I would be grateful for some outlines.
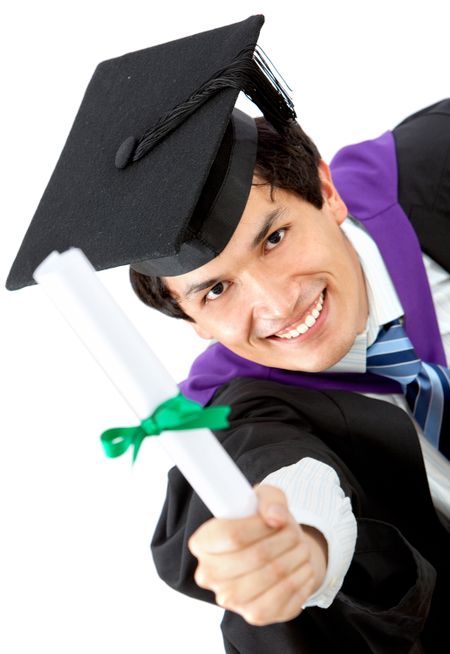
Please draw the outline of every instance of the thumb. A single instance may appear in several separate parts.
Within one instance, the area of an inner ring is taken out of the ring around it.
[[[289,520],[290,516],[286,496],[282,490],[273,486],[263,484],[254,488],[258,498],[258,510],[265,523],[270,527],[277,528],[284,526]]]

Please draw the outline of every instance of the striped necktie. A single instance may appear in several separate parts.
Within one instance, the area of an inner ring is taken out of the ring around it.
[[[434,364],[425,363],[419,359],[408,336],[399,321],[394,321],[381,328],[376,341],[367,351],[367,371],[376,374],[385,376],[396,381],[401,385],[408,404],[415,419],[422,429],[426,438],[450,460],[450,372],[449,368]]]

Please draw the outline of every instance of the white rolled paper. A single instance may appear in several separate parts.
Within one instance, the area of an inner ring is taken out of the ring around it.
[[[178,386],[139,333],[102,284],[92,265],[81,250],[72,248],[63,253],[53,252],[36,269],[33,276],[54,303],[141,421],[151,415],[159,404],[178,394]],[[163,432],[158,439],[173,461],[215,517],[237,518],[254,514],[257,509],[256,495],[245,477],[208,428],[191,430]]]

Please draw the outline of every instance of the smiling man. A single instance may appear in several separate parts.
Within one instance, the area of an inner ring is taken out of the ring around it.
[[[292,103],[255,45],[264,19],[255,15],[245,21],[100,63],[90,82],[67,142],[10,272],[6,286],[13,290],[32,283],[33,270],[51,250],[80,246],[98,269],[130,263],[132,286],[143,301],[169,315],[189,321],[200,336],[216,341],[195,362],[182,392],[201,403],[231,404],[230,427],[216,435],[256,488],[260,499],[259,514],[242,520],[215,520],[176,469],[170,471],[166,501],[151,546],[159,575],[177,590],[227,608],[222,626],[228,654],[354,652],[358,654],[434,652],[447,635],[448,588],[450,583],[448,517],[450,492],[444,455],[450,453],[450,380],[443,349],[450,346],[448,218],[449,100],[428,108],[376,139],[342,149],[328,168],[314,144],[297,123]],[[242,89],[265,116],[256,120],[234,108]]]
[[[365,329],[368,314],[367,297],[362,269],[355,250],[339,227],[348,215],[347,208],[334,187],[328,167],[320,161],[319,169],[322,198],[321,209],[284,189],[273,189],[261,179],[255,178],[243,215],[231,239],[221,254],[207,264],[189,273],[165,280],[168,289],[178,301],[183,311],[193,319],[193,327],[204,339],[215,339],[241,357],[272,367],[311,372],[323,371],[333,365],[348,352],[357,335]]]
[[[449,464],[428,444],[419,425],[414,423],[401,387],[392,377],[368,372],[368,352],[376,352],[378,335],[391,323],[405,324],[423,358],[440,366],[445,360],[428,281],[432,286],[446,347],[450,347],[448,312],[449,277],[435,261],[420,253],[413,231],[397,199],[397,178],[414,159],[424,131],[432,149],[424,154],[438,162],[429,177],[441,171],[442,160],[429,134],[436,118],[438,139],[449,124],[449,101],[423,111],[424,122],[409,121],[376,140],[347,148],[337,155],[332,165],[348,203],[343,200],[326,165],[302,131],[277,136],[264,119],[257,119],[258,150],[247,202],[233,234],[221,252],[209,262],[181,275],[154,277],[131,270],[132,283],[141,300],[169,314],[189,321],[200,336],[217,341],[198,358],[182,388],[186,395],[203,402],[232,404],[232,428],[220,437],[251,481],[259,482],[260,518],[236,521],[208,520],[206,511],[175,469],[170,476],[166,504],[153,540],[153,554],[160,574],[172,587],[204,600],[212,597],[191,583],[214,592],[217,603],[229,610],[222,624],[228,652],[328,651],[339,637],[349,652],[434,652],[436,635],[445,624],[443,586],[449,567],[428,550],[431,530],[444,550],[449,539],[442,525],[449,518]],[[448,258],[436,237],[431,252],[448,267]],[[439,445],[448,453],[447,423],[442,423]],[[340,392],[334,389],[362,392],[388,403]],[[422,462],[423,455],[432,492],[432,507]],[[188,544],[198,563],[187,555],[184,540],[191,534]],[[439,581],[433,581],[430,560],[439,571]],[[359,221],[348,213],[348,204],[364,219]],[[293,139],[299,149],[287,157]],[[414,181],[414,170],[408,170],[408,182]],[[402,197],[406,209],[411,192]],[[252,626],[243,626],[236,613]],[[423,450],[417,450],[417,433]],[[309,171],[305,185],[304,165]]]

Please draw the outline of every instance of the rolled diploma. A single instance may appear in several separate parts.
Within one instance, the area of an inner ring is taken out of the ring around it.
[[[53,252],[36,268],[33,276],[55,304],[140,420],[144,419],[151,415],[159,404],[179,393],[177,385],[142,337],[102,284],[92,265],[81,250],[72,248],[63,253]],[[248,481],[208,428],[191,430],[163,432],[158,438],[170,457],[215,517],[238,518],[254,514],[258,508],[256,496]]]

